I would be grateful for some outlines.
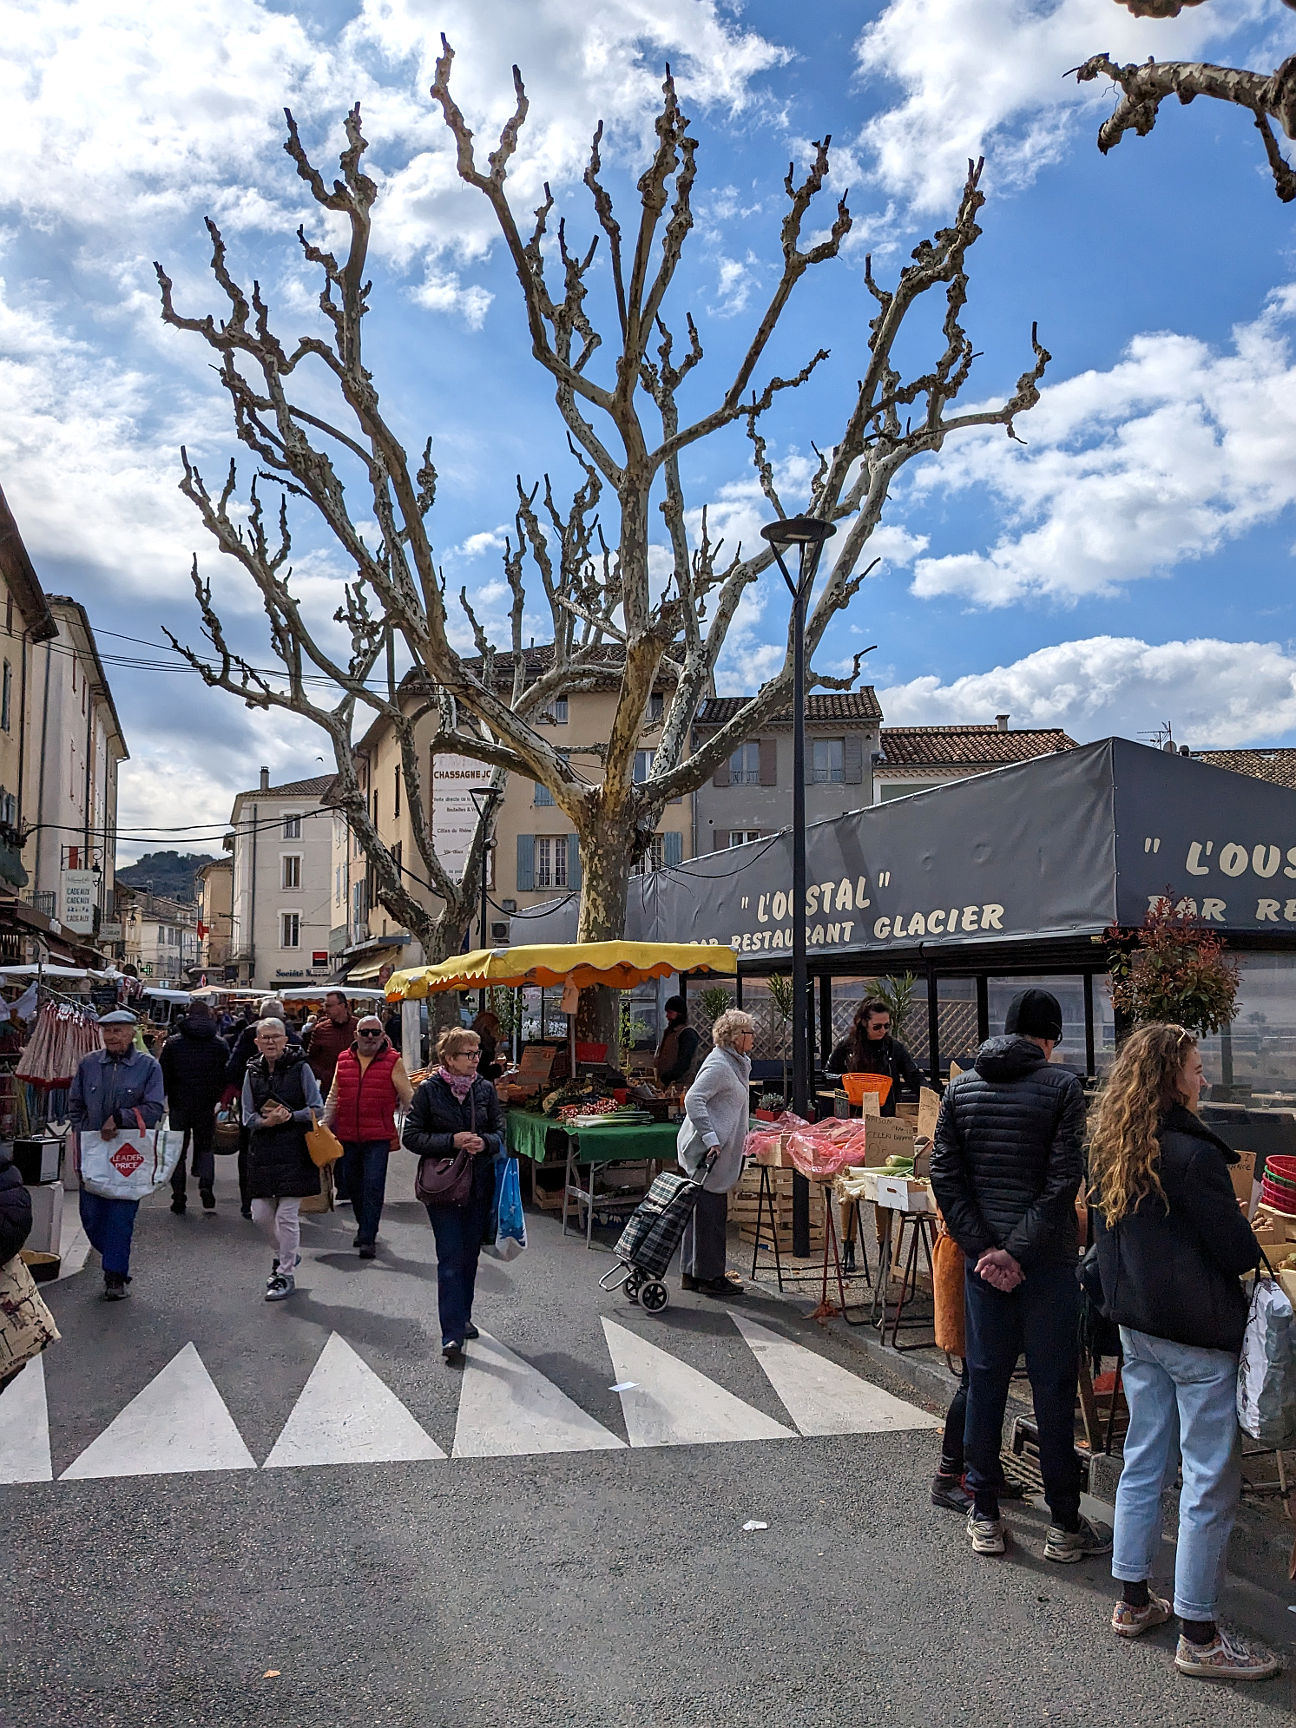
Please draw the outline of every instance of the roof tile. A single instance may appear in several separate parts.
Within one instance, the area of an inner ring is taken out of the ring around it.
[[[873,686],[865,686],[857,691],[813,693],[807,700],[806,717],[811,723],[842,720],[877,721],[883,717]],[[697,724],[716,726],[727,723],[751,700],[750,696],[713,697],[699,706]],[[790,724],[792,710],[788,708],[773,716],[766,724],[781,725]]]
[[[946,771],[952,768],[989,769],[1076,748],[1075,741],[1059,728],[1002,730],[994,724],[881,728],[881,749],[885,760],[874,768],[879,778],[904,776],[923,771]]]
[[[1207,764],[1245,774],[1291,789],[1296,789],[1296,748],[1276,747],[1268,749],[1205,750],[1192,752],[1193,759]]]

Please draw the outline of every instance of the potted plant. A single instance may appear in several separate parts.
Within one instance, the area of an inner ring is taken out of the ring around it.
[[[775,1121],[783,1114],[787,1107],[784,1095],[776,1092],[769,1091],[761,1094],[754,1113],[758,1120]]]

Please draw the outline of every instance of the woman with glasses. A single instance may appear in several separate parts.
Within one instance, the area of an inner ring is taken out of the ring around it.
[[[366,1015],[358,1021],[355,1041],[338,1056],[325,1107],[325,1120],[343,1144],[343,1181],[356,1217],[357,1231],[353,1244],[362,1259],[374,1259],[383,1204],[389,1152],[396,1145],[395,1120],[398,1109],[409,1107],[414,1091],[399,1052],[394,1049],[378,1016]]]
[[[505,1151],[505,1124],[496,1088],[478,1074],[480,1043],[477,1031],[455,1026],[442,1032],[437,1044],[438,1070],[416,1090],[401,1136],[405,1148],[419,1157],[450,1158],[463,1150],[471,1154],[471,1187],[467,1202],[459,1206],[428,1203],[427,1208],[437,1247],[438,1303],[444,1361],[451,1366],[462,1363],[464,1343],[479,1336],[471,1317],[478,1261],[494,1198],[495,1162]]]
[[[300,1258],[300,1199],[320,1192],[320,1172],[311,1158],[305,1141],[314,1116],[324,1110],[319,1085],[300,1045],[289,1045],[284,1021],[274,1016],[260,1019],[255,1033],[256,1055],[247,1063],[242,1092],[242,1119],[249,1132],[248,1173],[252,1215],[277,1250],[265,1293],[265,1301],[284,1301],[295,1290],[295,1271]]]
[[[742,1289],[741,1280],[726,1271],[727,1195],[742,1176],[743,1148],[749,1124],[749,1082],[755,1029],[752,1017],[737,1009],[722,1013],[712,1027],[713,1045],[684,1098],[685,1118],[678,1135],[677,1156],[686,1173],[696,1178],[709,1157],[713,1158],[682,1240],[682,1288],[716,1296],[730,1296]]]
[[[848,1073],[869,1073],[888,1077],[892,1083],[879,1112],[885,1116],[894,1116],[901,1086],[915,1098],[924,1082],[922,1075],[906,1047],[892,1037],[892,1016],[887,1004],[875,996],[861,1002],[855,1013],[849,1034],[830,1054],[827,1072],[837,1075]]]

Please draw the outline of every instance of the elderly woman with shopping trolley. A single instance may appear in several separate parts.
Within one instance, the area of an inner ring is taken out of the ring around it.
[[[726,1270],[727,1196],[740,1179],[750,1116],[749,1085],[755,1027],[751,1016],[735,1008],[720,1015],[712,1027],[713,1046],[684,1098],[685,1116],[677,1140],[677,1156],[686,1173],[695,1179],[707,1164],[695,1205],[684,1232],[682,1247],[682,1288],[718,1297],[732,1296],[743,1288],[740,1278]]]

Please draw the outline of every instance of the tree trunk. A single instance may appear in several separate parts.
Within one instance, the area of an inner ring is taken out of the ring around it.
[[[603,820],[578,834],[582,874],[577,936],[578,942],[619,940],[625,933],[629,875],[633,852],[633,835],[630,829]],[[610,989],[599,987],[583,992],[577,1026],[581,1040],[607,1044],[610,1059],[614,1060],[618,1036],[619,993]]]

